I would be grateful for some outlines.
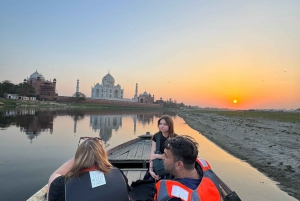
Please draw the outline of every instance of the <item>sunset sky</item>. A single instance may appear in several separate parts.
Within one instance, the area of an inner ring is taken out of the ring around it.
[[[90,98],[92,86],[99,81],[100,85],[103,77],[109,72],[115,78],[116,84],[120,84],[124,91],[124,98],[133,98],[136,82],[139,87],[139,94],[145,91],[155,95],[155,99],[171,99],[190,105],[197,105],[201,107],[212,107],[238,109],[295,109],[300,107],[300,0],[279,1],[275,0],[262,0],[242,1],[238,0],[218,1],[139,1],[74,1],[42,1],[38,0],[28,1],[9,1],[0,1],[0,81],[9,80],[16,84],[21,82],[36,70],[49,80],[57,78],[57,93],[62,96],[70,96],[76,91],[76,79],[80,79],[80,91]]]

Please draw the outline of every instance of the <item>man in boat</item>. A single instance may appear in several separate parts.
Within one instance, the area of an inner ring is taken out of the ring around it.
[[[169,138],[165,143],[164,156],[163,154],[164,168],[174,176],[174,180],[160,180],[156,185],[156,193],[154,197],[154,201],[166,201],[164,200],[179,201],[183,200],[186,201],[204,201],[208,200],[213,201],[218,201],[222,200],[220,187],[216,176],[211,169],[209,164],[205,160],[197,158],[198,154],[198,144],[191,136],[177,136],[173,138]]]

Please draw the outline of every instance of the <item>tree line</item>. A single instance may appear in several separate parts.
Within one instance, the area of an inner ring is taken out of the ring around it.
[[[168,108],[182,109],[184,108],[189,109],[193,109],[197,108],[197,106],[187,105],[185,105],[182,101],[181,103],[177,103],[176,99],[174,102],[171,98],[169,100],[165,101],[163,101],[163,107]]]
[[[5,81],[0,82],[0,97],[3,97],[5,93],[16,94],[21,95],[19,96],[35,97],[36,95],[35,87],[34,89],[30,84],[26,83],[22,83],[16,84],[11,83],[9,80],[5,80]]]
[[[182,108],[186,107],[185,106],[185,104],[183,102],[179,103],[175,102],[177,101],[172,101],[172,99],[170,99],[166,101],[163,101],[163,107],[168,108],[179,108],[177,109]]]

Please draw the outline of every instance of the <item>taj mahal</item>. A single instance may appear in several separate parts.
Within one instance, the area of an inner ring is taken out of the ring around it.
[[[100,83],[95,84],[91,91],[91,97],[94,98],[106,99],[109,98],[119,99],[123,99],[123,97],[124,89],[121,89],[121,87],[118,83],[115,87],[115,80],[109,73],[103,77],[102,80],[102,85],[98,84]]]
[[[142,94],[138,95],[138,84],[136,84],[134,97],[132,99],[124,98],[124,87],[122,90],[122,88],[119,84],[115,85],[115,80],[112,75],[108,72],[102,79],[102,84],[97,83],[92,86],[91,89],[91,98],[94,99],[104,99],[109,100],[128,101],[133,102],[150,103],[154,103],[154,94],[153,96],[149,93],[145,92]],[[79,83],[77,83],[77,90],[78,92],[78,87]]]

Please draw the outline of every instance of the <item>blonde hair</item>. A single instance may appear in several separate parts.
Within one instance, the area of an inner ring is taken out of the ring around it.
[[[172,118],[168,115],[163,115],[158,121],[158,128],[160,123],[160,122],[163,118],[165,120],[167,125],[168,125],[169,128],[168,133],[168,137],[172,138],[173,136],[174,138],[174,132],[175,134],[174,127],[174,123]]]
[[[75,157],[74,163],[70,170],[66,173],[65,177],[66,182],[67,181],[74,177],[78,176],[84,172],[81,172],[85,169],[94,167],[98,170],[104,173],[105,173],[111,170],[113,166],[112,166],[108,160],[106,151],[101,141],[97,139],[93,139],[88,139],[83,142],[78,148],[76,152]]]

